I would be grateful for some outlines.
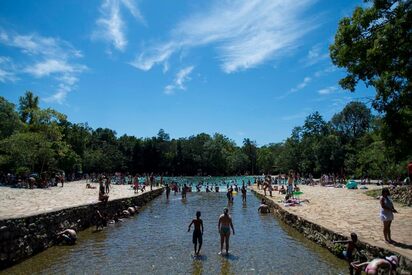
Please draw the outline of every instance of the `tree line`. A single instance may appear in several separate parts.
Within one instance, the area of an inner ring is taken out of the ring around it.
[[[202,133],[185,138],[172,139],[162,128],[155,137],[141,138],[127,135],[117,136],[115,131],[107,128],[92,129],[85,123],[71,123],[65,115],[50,108],[44,109],[39,108],[39,98],[29,91],[19,99],[18,107],[0,96],[0,171],[24,175],[32,173],[50,173],[62,171],[69,173],[114,172],[128,172],[134,174],[153,173],[167,175],[226,175],[284,173],[293,170],[305,175],[318,176],[322,173],[359,177],[367,175],[374,178],[393,177],[403,172],[407,160],[398,160],[382,139],[382,118],[372,116],[369,108],[361,102],[349,102],[341,112],[334,115],[330,121],[325,121],[318,112],[309,115],[302,126],[295,127],[290,136],[283,142],[258,147],[255,141],[245,137],[240,147],[233,140],[219,133],[212,135]]]

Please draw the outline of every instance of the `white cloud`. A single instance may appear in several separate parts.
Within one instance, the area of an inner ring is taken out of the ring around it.
[[[19,79],[16,76],[16,69],[14,64],[10,58],[8,57],[0,56],[0,82],[4,82],[2,83],[9,82],[14,82]]]
[[[125,33],[125,25],[124,21],[122,17],[121,8],[122,7],[126,8],[134,17],[144,24],[145,24],[144,19],[139,10],[135,4],[133,0],[104,0],[100,8],[100,12],[101,16],[97,19],[96,23],[99,28],[93,33],[92,38],[105,40],[113,44],[114,47],[122,52],[126,47],[128,42]]]
[[[14,65],[11,73],[18,74],[23,74],[25,73],[37,78],[43,78],[52,77],[57,83],[57,88],[55,94],[45,99],[46,101],[51,102],[63,103],[67,94],[74,89],[78,80],[78,76],[88,68],[84,65],[72,61],[83,56],[81,52],[77,50],[69,43],[58,38],[46,37],[34,33],[30,34],[20,34],[10,31],[8,32],[0,28],[0,43],[13,48],[19,49],[23,55],[25,61],[20,64]],[[10,78],[10,75],[4,75],[4,68],[0,67],[0,80]],[[5,62],[0,62],[0,66]],[[11,60],[2,58],[2,60]]]
[[[301,62],[305,63],[305,66],[310,66],[315,64],[323,60],[328,59],[329,59],[329,55],[328,51],[324,52],[322,52],[322,45],[320,44],[316,44],[318,45],[315,45],[309,50],[307,55],[306,58],[301,61]]]
[[[190,75],[194,68],[194,66],[189,66],[187,67],[186,67],[177,72],[175,78],[172,83],[166,86],[164,90],[165,94],[173,94],[176,89],[183,90],[187,89],[186,88],[184,84],[191,79],[190,76]]]
[[[162,44],[152,46],[142,52],[131,64],[137,68],[144,70],[149,70],[155,65],[167,61],[171,55],[184,49],[207,45],[212,45],[217,50],[222,70],[227,73],[253,68],[286,52],[296,47],[299,39],[311,30],[316,27],[311,21],[303,18],[302,13],[317,0],[304,0],[292,2],[285,0],[275,0],[221,1],[216,0],[210,9],[193,15],[180,22],[170,33],[170,40]]]
[[[327,95],[333,93],[339,89],[335,86],[331,86],[320,90],[318,90],[318,94],[321,95]]]
[[[45,77],[43,76],[48,76],[51,74],[59,74],[63,73],[66,74],[65,77],[59,79],[67,80],[71,81],[69,78],[73,79],[71,73],[82,72],[86,67],[82,65],[76,65],[68,64],[66,60],[47,59],[49,60],[42,61],[35,64],[26,68],[25,71],[29,73],[38,78]]]

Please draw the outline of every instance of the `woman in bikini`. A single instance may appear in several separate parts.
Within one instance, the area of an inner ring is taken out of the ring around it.
[[[235,231],[233,225],[231,216],[228,213],[228,208],[224,208],[224,213],[219,217],[218,228],[221,238],[221,244],[220,253],[222,253],[223,249],[223,245],[226,244],[226,254],[228,254],[229,248],[230,228],[232,229],[233,235],[235,235]]]

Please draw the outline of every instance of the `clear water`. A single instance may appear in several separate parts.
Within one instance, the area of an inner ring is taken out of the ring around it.
[[[227,201],[224,193],[200,193],[189,193],[186,200],[181,200],[180,196],[171,195],[167,201],[164,194],[143,208],[140,214],[115,225],[111,225],[100,232],[89,229],[78,234],[78,243],[74,246],[56,246],[0,273],[5,274],[346,274],[347,267],[344,261],[338,259],[326,250],[305,239],[302,235],[280,222],[271,214],[258,214],[259,200],[253,195],[248,193],[246,205],[242,203],[240,196],[236,196],[234,204],[229,206],[236,232],[231,238],[230,254],[226,257],[218,255],[220,247],[217,222],[223,208],[227,206]],[[199,258],[193,258],[192,233],[187,233],[187,227],[197,210],[201,211],[205,229],[203,247]]]

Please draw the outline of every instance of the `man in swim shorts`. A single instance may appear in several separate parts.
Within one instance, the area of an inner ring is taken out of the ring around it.
[[[203,228],[203,222],[201,218],[200,220],[201,213],[202,212],[198,211],[196,213],[196,219],[193,219],[188,228],[188,232],[190,232],[191,225],[194,224],[193,238],[192,239],[194,245],[194,249],[195,255],[199,255],[201,247],[202,247],[202,238],[204,229]],[[199,243],[199,247],[197,250],[197,243]]]
[[[224,208],[224,210],[223,214],[219,217],[218,226],[218,230],[220,234],[221,239],[221,243],[220,254],[221,252],[222,254],[224,242],[226,245],[226,254],[228,254],[229,248],[230,228],[232,229],[233,233],[233,235],[235,235],[235,231],[233,225],[231,216],[227,213],[229,212],[228,208]]]

